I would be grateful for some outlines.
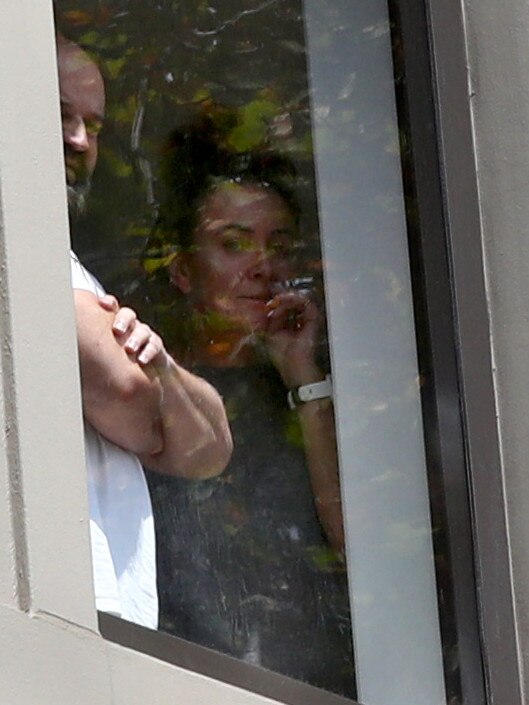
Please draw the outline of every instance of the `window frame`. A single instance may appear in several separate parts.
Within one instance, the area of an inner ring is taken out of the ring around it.
[[[457,314],[446,208],[446,193],[443,180],[438,90],[433,71],[434,62],[438,59],[433,50],[430,17],[425,3],[400,3],[396,0],[389,0],[394,26],[395,41],[403,44],[402,69],[405,76],[405,85],[396,82],[402,153],[408,152],[409,163],[405,166],[414,176],[403,179],[406,201],[417,205],[417,213],[408,217],[408,233],[420,374],[426,456],[432,518],[432,525],[442,525],[445,530],[439,535],[434,532],[434,549],[449,559],[450,581],[443,584],[443,610],[439,610],[448,701],[461,693],[466,704],[477,705],[487,702],[479,613],[477,576],[475,566],[473,522],[471,514],[472,486],[466,444],[464,401],[461,392]],[[454,649],[458,655],[458,670],[450,667]]]
[[[468,101],[468,79],[464,17],[458,0],[450,0],[445,9],[436,8],[433,0],[418,0],[408,3],[388,0],[393,31],[403,43],[406,87],[397,87],[401,134],[412,143],[411,156],[414,179],[405,181],[406,196],[417,199],[420,226],[414,229],[408,218],[411,269],[416,322],[427,326],[427,342],[418,343],[420,368],[429,374],[421,390],[430,491],[443,478],[442,510],[432,505],[433,513],[444,520],[451,547],[452,590],[446,597],[456,617],[453,625],[440,615],[443,638],[449,629],[455,630],[460,669],[451,685],[445,656],[447,697],[460,686],[468,705],[480,705],[495,701],[521,703],[510,575],[509,551],[498,439],[480,229],[479,206],[470,105]],[[166,656],[153,642],[142,648],[136,628],[100,613],[99,626],[107,638],[160,656],[175,664],[182,664],[244,688],[249,679],[255,692],[274,697],[281,681],[285,682],[284,702],[294,705],[309,703],[331,705],[337,697],[284,677],[248,665],[168,635]],[[337,702],[354,702],[340,697]]]
[[[455,0],[439,3],[434,0],[424,0],[431,66],[430,83],[433,87],[433,101],[437,131],[436,142],[448,258],[449,285],[452,293],[452,313],[459,394],[462,415],[465,462],[470,498],[470,523],[474,553],[474,564],[481,649],[486,690],[486,702],[522,703],[521,680],[512,589],[511,555],[507,523],[506,500],[498,431],[491,345],[490,322],[482,245],[480,201],[476,164],[465,14],[461,2]],[[419,201],[424,204],[423,216],[431,215],[432,206],[427,177],[429,165],[425,154],[419,154],[416,163],[417,183],[423,186]],[[426,279],[431,289],[430,302],[439,304],[435,290],[439,274],[435,249],[424,239]],[[427,125],[417,99],[411,120],[419,140]],[[455,530],[462,520],[460,496],[454,491],[448,501],[455,514],[449,521]],[[462,676],[471,693],[475,694],[475,668],[466,659]],[[443,350],[443,325],[432,338],[438,347],[437,355]],[[421,49],[412,33],[409,37],[410,58]],[[458,597],[461,624],[465,623],[466,597]],[[451,437],[448,429],[444,429],[444,453],[449,456]],[[422,81],[417,77],[416,98],[426,90],[424,75]],[[411,29],[413,23],[403,19],[403,27]],[[403,14],[414,8],[402,3]],[[452,488],[452,479],[447,476],[447,486]],[[473,644],[465,644],[467,655]]]
[[[398,92],[400,121],[406,113],[409,129],[400,124],[412,142],[413,184],[419,212],[420,226],[410,240],[410,255],[415,306],[420,299],[423,311],[416,310],[416,319],[426,316],[429,344],[419,347],[420,367],[429,369],[431,376],[421,393],[428,469],[438,468],[445,484],[445,519],[452,544],[451,566],[453,573],[452,602],[460,663],[461,688],[469,705],[497,702],[521,703],[505,504],[497,429],[481,234],[471,113],[469,100],[465,26],[462,8],[458,0],[449,0],[442,9],[432,0],[417,0],[399,5],[397,0],[388,0],[392,24],[396,22],[403,45],[407,89]],[[106,615],[100,614],[100,625],[109,638],[118,638],[121,643],[130,643],[124,631],[116,629]],[[258,692],[270,695],[274,689],[276,673],[259,682]],[[244,670],[254,668],[243,664],[240,675],[235,668],[225,680],[237,684],[244,682]],[[461,413],[456,420],[446,404],[455,404]],[[298,704],[295,689],[287,703]],[[300,683],[306,698],[313,689]],[[215,669],[214,660],[202,672]],[[447,628],[441,615],[443,637]],[[420,258],[412,247],[419,246]],[[216,654],[220,661],[230,658]]]

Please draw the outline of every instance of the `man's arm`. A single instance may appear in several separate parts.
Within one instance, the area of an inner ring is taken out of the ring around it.
[[[109,412],[104,412],[102,408],[116,391],[122,399],[121,385],[132,392],[125,395],[129,403],[128,409],[138,413],[137,420],[130,413],[129,424],[138,421],[141,435],[147,432],[141,425],[153,430],[155,443],[141,447],[132,439],[128,438],[119,445],[136,453],[144,465],[159,472],[190,478],[206,478],[220,473],[228,463],[232,449],[232,440],[222,400],[216,390],[208,383],[179,366],[166,352],[161,338],[146,325],[137,320],[135,312],[127,308],[120,308],[115,298],[108,295],[100,299],[94,296],[90,303],[90,324],[99,320],[92,308],[93,303],[104,315],[104,322],[100,320],[105,346],[98,346],[89,360],[95,368],[88,378],[92,379],[98,373],[94,388],[87,389],[88,400],[97,405],[97,420],[100,425],[93,424],[104,436],[112,440],[106,430],[105,425],[112,422]],[[122,404],[116,403],[117,413],[124,422]],[[86,334],[93,349],[94,337],[89,327]],[[139,429],[130,427],[126,435],[133,435]],[[92,399],[103,391],[103,402]],[[113,374],[117,375],[115,381],[116,390],[112,382]],[[107,369],[111,364],[111,375]]]
[[[233,447],[231,436],[222,399],[214,388],[204,380],[192,374],[177,364],[167,353],[164,368],[158,371],[163,393],[161,408],[162,433],[164,442],[162,451],[140,455],[141,462],[150,469],[183,477],[199,479],[215,476],[224,470],[230,458]]]
[[[89,291],[74,289],[74,295],[80,364],[83,407],[85,418],[103,436],[117,445],[136,454],[161,452],[164,446],[160,410],[162,391],[159,379],[137,364],[118,342],[112,330],[114,315],[101,307],[96,296]]]

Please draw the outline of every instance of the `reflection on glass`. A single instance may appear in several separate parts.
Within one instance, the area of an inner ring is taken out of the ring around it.
[[[173,135],[167,151],[165,168],[167,200],[162,206],[158,238],[174,252],[167,265],[178,302],[172,326],[177,333],[176,356],[221,391],[229,414],[235,445],[234,455],[223,476],[204,482],[189,482],[149,475],[157,526],[161,628],[184,638],[337,693],[355,695],[346,573],[342,555],[343,543],[331,392],[323,390],[323,398],[288,409],[287,391],[324,380],[317,351],[322,317],[311,289],[297,289],[302,238],[299,228],[299,208],[292,189],[293,169],[289,161],[270,152],[236,153],[221,147],[212,139],[213,123],[204,123]]]
[[[387,6],[386,0],[225,0],[221,3],[55,0],[57,18],[66,35],[94,53],[105,77],[108,105],[93,188],[84,218],[74,223],[74,249],[111,291],[161,333],[168,348],[180,362],[208,379],[224,397],[235,441],[234,455],[226,472],[216,479],[193,482],[149,475],[157,529],[158,580],[162,630],[346,696],[355,697],[355,668],[359,694],[364,705],[397,705],[417,701],[437,705],[445,700],[419,394]],[[334,395],[290,409],[286,392],[323,381],[332,357]],[[333,412],[339,427],[340,468],[347,549],[345,562]]]
[[[310,62],[310,84],[315,118],[314,141],[319,186],[320,221],[326,268],[326,287],[335,389],[335,411],[338,423],[358,694],[358,698],[364,705],[438,705],[446,701],[429,497],[426,470],[407,235],[387,0],[367,0],[362,2],[306,0],[304,4]],[[454,653],[446,643],[445,665],[454,671]],[[435,556],[438,566],[446,562],[446,556]]]

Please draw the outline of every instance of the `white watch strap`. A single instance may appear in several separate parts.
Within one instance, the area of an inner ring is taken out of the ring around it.
[[[331,375],[327,374],[324,380],[317,382],[301,386],[288,392],[287,397],[288,404],[290,409],[294,409],[303,404],[315,400],[332,397],[332,382]]]

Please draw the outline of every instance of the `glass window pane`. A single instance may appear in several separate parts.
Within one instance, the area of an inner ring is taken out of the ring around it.
[[[81,116],[63,101],[67,178],[83,208],[70,212],[73,246],[81,261],[120,301],[161,334],[166,349],[182,369],[208,381],[222,396],[234,439],[233,455],[223,473],[203,466],[198,478],[140,455],[149,492],[146,516],[155,520],[160,630],[251,664],[369,705],[437,704],[447,702],[435,567],[445,556],[434,556],[424,444],[389,15],[386,1],[228,0],[218,3],[55,0],[57,22],[62,34],[99,67],[106,89],[106,107]],[[108,517],[128,539],[133,493],[124,490],[118,506],[108,500]],[[188,451],[195,458],[208,438],[205,432]],[[176,433],[186,421],[175,411],[169,425]],[[111,437],[118,447],[130,452],[129,441]],[[75,143],[81,129],[87,144]]]
[[[437,703],[445,700],[427,483],[405,215],[387,2],[352,3],[338,1],[331,5],[305,1],[313,105],[315,150],[320,190],[320,210],[335,387],[335,409],[339,425],[343,491],[359,698],[364,703],[402,705],[415,699],[425,703]]]

